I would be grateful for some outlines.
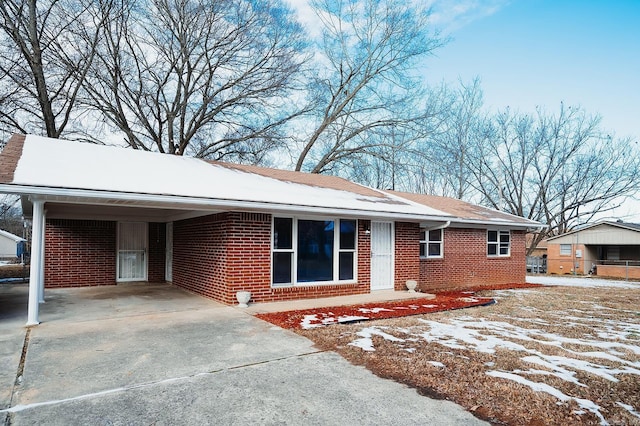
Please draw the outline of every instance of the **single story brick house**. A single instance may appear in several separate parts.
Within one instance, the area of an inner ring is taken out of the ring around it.
[[[254,302],[284,300],[367,293],[380,290],[403,290],[407,280],[419,280],[421,290],[525,281],[524,233],[540,227],[539,223],[450,199],[376,190],[337,177],[223,163],[108,146],[14,134],[0,154],[0,192],[22,195],[24,213],[33,219],[29,314],[28,323],[38,324],[38,303],[44,301],[44,288],[104,285],[130,281],[169,282],[198,294],[232,305],[237,291],[250,291]]]
[[[547,248],[548,254],[548,273],[561,275],[566,274],[584,275],[589,274],[607,277],[629,279],[640,279],[640,224],[620,221],[601,221],[584,226],[561,235],[548,238]]]

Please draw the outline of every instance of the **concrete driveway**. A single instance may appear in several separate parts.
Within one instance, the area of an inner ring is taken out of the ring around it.
[[[432,400],[403,385],[377,377],[361,367],[351,365],[335,353],[319,351],[307,339],[257,319],[238,308],[225,306],[189,293],[170,285],[121,285],[114,287],[48,290],[45,304],[41,305],[41,325],[25,329],[27,296],[27,285],[1,284],[0,289],[0,422],[11,425],[42,424],[56,425],[83,424],[113,425],[122,424],[353,424],[423,424],[454,425],[485,424],[452,402]]]

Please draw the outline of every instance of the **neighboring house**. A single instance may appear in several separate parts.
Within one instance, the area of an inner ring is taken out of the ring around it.
[[[5,259],[14,259],[21,255],[26,240],[23,238],[3,230],[0,230],[0,258]]]
[[[548,273],[557,274],[572,274],[583,275],[591,273],[599,276],[640,279],[640,224],[604,221],[583,227],[579,229],[557,236],[548,239]]]
[[[533,257],[546,258],[547,254],[547,239],[544,239],[539,242],[530,254]],[[527,233],[525,237],[526,241],[526,248],[528,252],[530,249],[537,234],[531,233]]]
[[[33,218],[29,323],[37,323],[37,300],[43,301],[45,287],[108,285],[129,281],[170,282],[191,291],[229,304],[234,303],[236,291],[249,290],[255,302],[367,293],[379,290],[403,290],[407,280],[420,280],[422,290],[524,281],[524,232],[541,226],[534,222],[449,199],[423,197],[371,189],[337,177],[221,163],[192,158],[32,136],[13,135],[0,155],[0,192],[22,195],[24,214]]]

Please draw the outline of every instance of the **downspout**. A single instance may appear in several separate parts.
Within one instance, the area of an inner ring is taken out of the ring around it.
[[[430,231],[431,230],[443,229],[449,227],[451,223],[451,221],[446,221],[444,224],[440,225],[434,227],[426,228],[425,229]]]

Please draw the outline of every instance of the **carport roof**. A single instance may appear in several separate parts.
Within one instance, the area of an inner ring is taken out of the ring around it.
[[[124,148],[33,136],[13,135],[0,155],[0,192],[20,194],[42,199],[48,202],[84,204],[101,204],[158,208],[177,207],[208,210],[238,210],[319,214],[340,214],[376,218],[401,219],[416,221],[446,221],[450,215],[436,209],[390,194],[356,184],[335,176],[325,176],[248,166],[242,166]]]

